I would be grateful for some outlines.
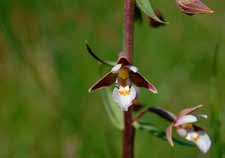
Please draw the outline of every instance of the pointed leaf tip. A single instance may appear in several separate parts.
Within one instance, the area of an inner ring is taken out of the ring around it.
[[[90,89],[89,87],[88,92],[91,93],[92,91],[91,87]]]
[[[92,57],[97,61],[102,64],[109,66],[113,66],[116,64],[112,63],[114,62],[106,61],[97,56],[96,54],[89,45],[87,40],[85,40],[85,44],[87,52],[92,56],[90,57]]]
[[[153,9],[151,4],[149,0],[136,0],[136,2],[139,8],[148,16],[154,19],[155,20],[160,23],[167,24],[169,23],[167,22],[166,22],[160,19],[155,13],[154,9]]]
[[[166,23],[162,23],[157,21],[151,17],[149,16],[147,16],[148,20],[148,22],[149,26],[153,28],[157,28],[161,26],[164,26],[165,24]],[[166,22],[163,16],[159,10],[156,10],[154,11],[156,15],[161,21]]]

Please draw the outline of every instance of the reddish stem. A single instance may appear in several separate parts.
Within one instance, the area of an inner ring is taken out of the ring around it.
[[[127,59],[131,64],[132,62],[133,45],[134,37],[134,15],[135,1],[133,0],[124,0],[124,54]]]
[[[135,1],[133,0],[124,0],[124,55],[131,64],[132,62],[133,45],[134,29],[134,13]],[[134,156],[134,138],[135,130],[132,125],[133,118],[132,117],[132,113],[133,109],[132,106],[131,106],[128,111],[124,112],[124,122],[123,141],[123,158],[133,158]]]
[[[124,113],[124,126],[125,126],[123,134],[124,134],[123,137],[123,158],[133,158],[134,156],[134,138],[135,130],[132,125],[133,120],[132,119],[132,108],[129,108],[129,111],[125,112]]]

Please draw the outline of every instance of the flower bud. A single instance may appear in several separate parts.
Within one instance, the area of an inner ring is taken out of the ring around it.
[[[181,11],[188,15],[203,14],[208,13],[212,13],[215,12],[211,9],[205,4],[202,1],[198,0],[176,0],[177,5]]]

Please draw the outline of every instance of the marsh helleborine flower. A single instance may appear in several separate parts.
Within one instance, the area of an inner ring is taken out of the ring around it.
[[[191,113],[203,106],[201,105],[199,105],[195,107],[182,110],[177,117],[174,114],[173,118],[174,118],[171,124],[167,129],[166,131],[166,135],[167,139],[172,146],[174,145],[172,139],[172,128],[175,128],[177,132],[180,136],[185,138],[187,140],[192,142],[197,145],[198,148],[204,153],[206,153],[209,149],[211,145],[211,141],[209,137],[203,128],[200,127],[193,124],[194,123],[198,121],[198,117],[208,118],[207,117],[207,115],[197,114],[193,114]]]
[[[131,65],[126,58],[122,57],[120,57],[116,64],[111,70],[111,71],[104,76],[92,86],[89,90],[89,92],[91,92],[101,88],[107,87],[113,84],[114,82],[117,86],[114,88],[112,96],[115,102],[120,106],[123,111],[127,111],[130,105],[131,106],[132,105],[132,101],[135,99],[137,94],[135,86],[140,87],[146,88],[152,92],[157,94],[157,90],[153,84],[152,84],[144,78],[141,74],[137,72],[138,70],[135,66]]]
[[[198,0],[176,0],[176,3],[180,10],[186,14],[190,15],[199,14],[209,13],[213,13],[214,11],[211,9],[205,4],[202,1]]]

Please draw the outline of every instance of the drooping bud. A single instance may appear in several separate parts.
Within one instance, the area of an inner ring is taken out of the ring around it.
[[[177,5],[181,11],[188,15],[203,14],[212,13],[215,12],[211,9],[205,4],[202,1],[198,0],[176,0]]]

